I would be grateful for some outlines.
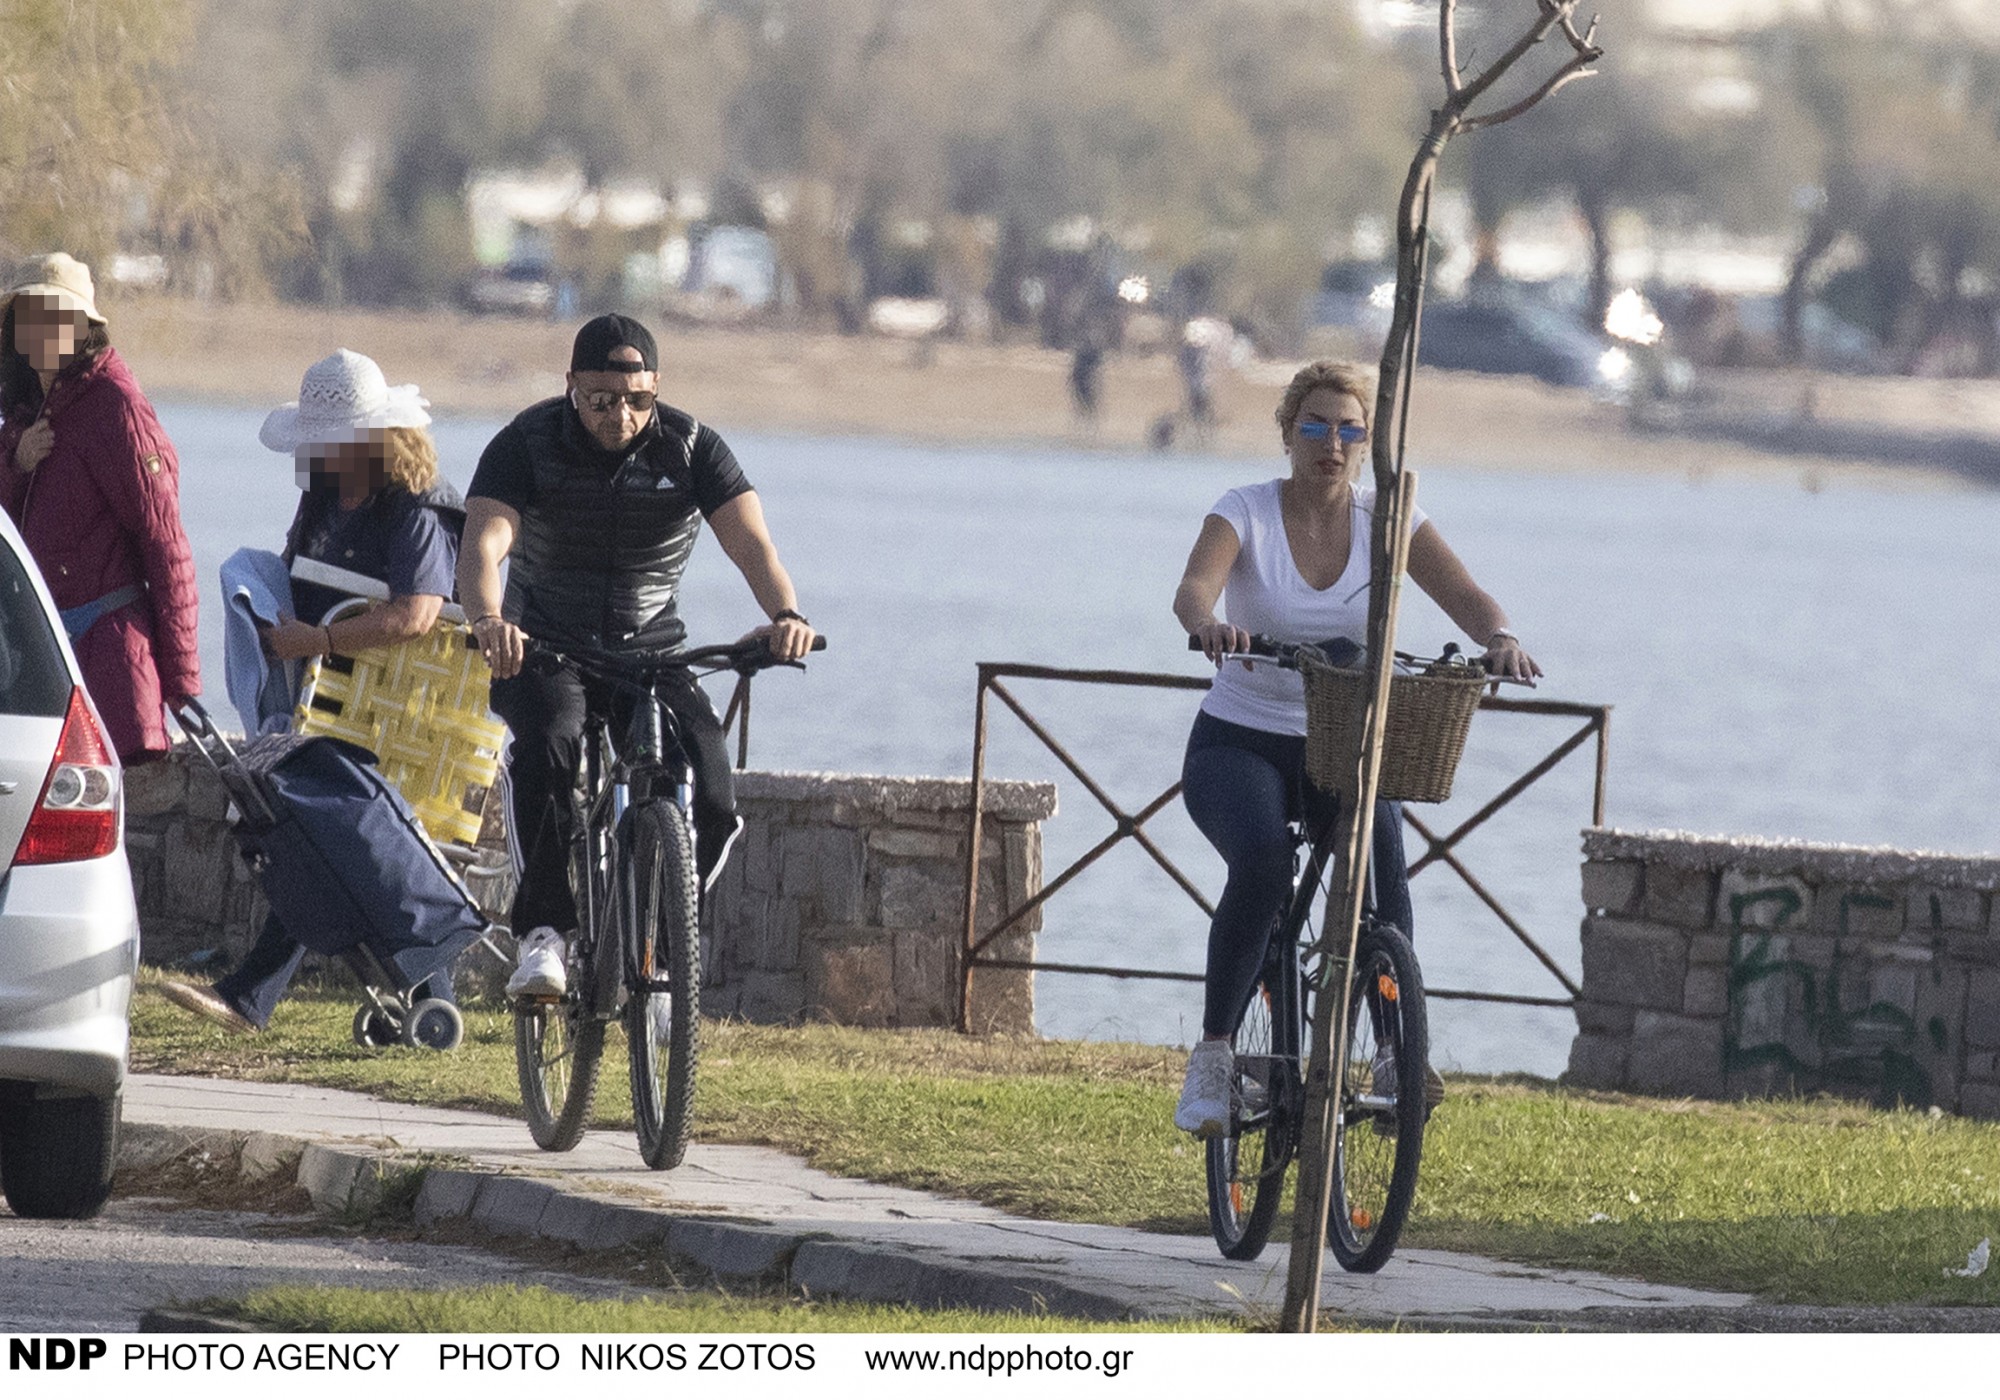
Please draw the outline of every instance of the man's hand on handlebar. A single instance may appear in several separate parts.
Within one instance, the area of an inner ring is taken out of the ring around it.
[[[775,661],[783,663],[800,660],[812,650],[817,634],[810,624],[794,615],[788,615],[775,622],[753,629],[741,638],[739,644],[762,638]]]
[[[520,628],[496,615],[489,615],[476,620],[470,628],[495,679],[506,679],[518,674],[523,664],[526,638]]]

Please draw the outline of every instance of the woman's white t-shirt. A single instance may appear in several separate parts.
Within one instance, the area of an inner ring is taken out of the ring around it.
[[[1357,482],[1353,489],[1351,542],[1346,564],[1339,578],[1327,589],[1313,589],[1295,565],[1282,517],[1281,478],[1228,491],[1209,512],[1231,524],[1241,545],[1223,592],[1224,619],[1232,625],[1285,642],[1320,643],[1342,637],[1365,646],[1370,592],[1370,554],[1375,491],[1372,483]],[[1218,718],[1266,732],[1303,736],[1306,732],[1303,683],[1297,672],[1271,664],[1256,664],[1252,670],[1232,661],[1221,668],[1200,709]],[[1428,518],[1419,509],[1410,524],[1412,535]]]

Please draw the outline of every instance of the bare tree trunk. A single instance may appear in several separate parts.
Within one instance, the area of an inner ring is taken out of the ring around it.
[[[1403,444],[1424,289],[1430,200],[1439,160],[1452,135],[1512,120],[1578,77],[1587,76],[1601,52],[1594,43],[1596,21],[1580,34],[1572,21],[1577,0],[1533,0],[1537,17],[1507,50],[1469,81],[1460,72],[1456,43],[1455,0],[1439,0],[1440,67],[1446,92],[1412,161],[1398,208],[1398,278],[1392,319],[1382,357],[1372,424],[1371,456],[1377,492],[1373,526],[1367,658],[1371,673],[1360,736],[1347,769],[1354,776],[1343,791],[1336,840],[1335,898],[1330,898],[1323,936],[1325,976],[1313,1000],[1312,1050],[1307,1072],[1291,1255],[1281,1325],[1286,1331],[1313,1331],[1317,1324],[1337,1112],[1345,1073],[1344,1038],[1335,1031],[1348,1025],[1349,977],[1359,930],[1365,858],[1372,832],[1382,736],[1393,664],[1396,598],[1406,556],[1415,482],[1402,471]],[[1557,29],[1570,44],[1570,58],[1530,94],[1499,110],[1475,116],[1470,110],[1513,65]]]

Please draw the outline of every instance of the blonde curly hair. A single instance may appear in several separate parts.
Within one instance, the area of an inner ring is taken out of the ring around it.
[[[1302,367],[1293,377],[1284,392],[1275,413],[1283,444],[1290,448],[1292,433],[1305,398],[1317,388],[1328,387],[1353,396],[1361,404],[1364,424],[1370,423],[1376,387],[1375,375],[1362,367],[1348,362],[1328,360],[1316,360]]]
[[[398,427],[380,430],[380,460],[386,481],[413,494],[424,492],[436,484],[439,474],[436,446],[428,431],[420,427]]]

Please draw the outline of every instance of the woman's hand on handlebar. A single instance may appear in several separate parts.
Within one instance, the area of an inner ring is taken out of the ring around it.
[[[487,615],[471,623],[472,634],[495,679],[506,679],[518,674],[523,665],[526,637],[519,627],[496,615]]]
[[[1226,653],[1247,651],[1252,645],[1252,634],[1246,629],[1223,622],[1211,620],[1196,627],[1191,634],[1205,656],[1212,662],[1220,664]],[[1245,661],[1246,669],[1250,665]]]
[[[1535,680],[1543,674],[1542,669],[1526,651],[1518,639],[1509,635],[1497,638],[1489,646],[1480,660],[1490,676],[1515,680],[1532,685]]]

